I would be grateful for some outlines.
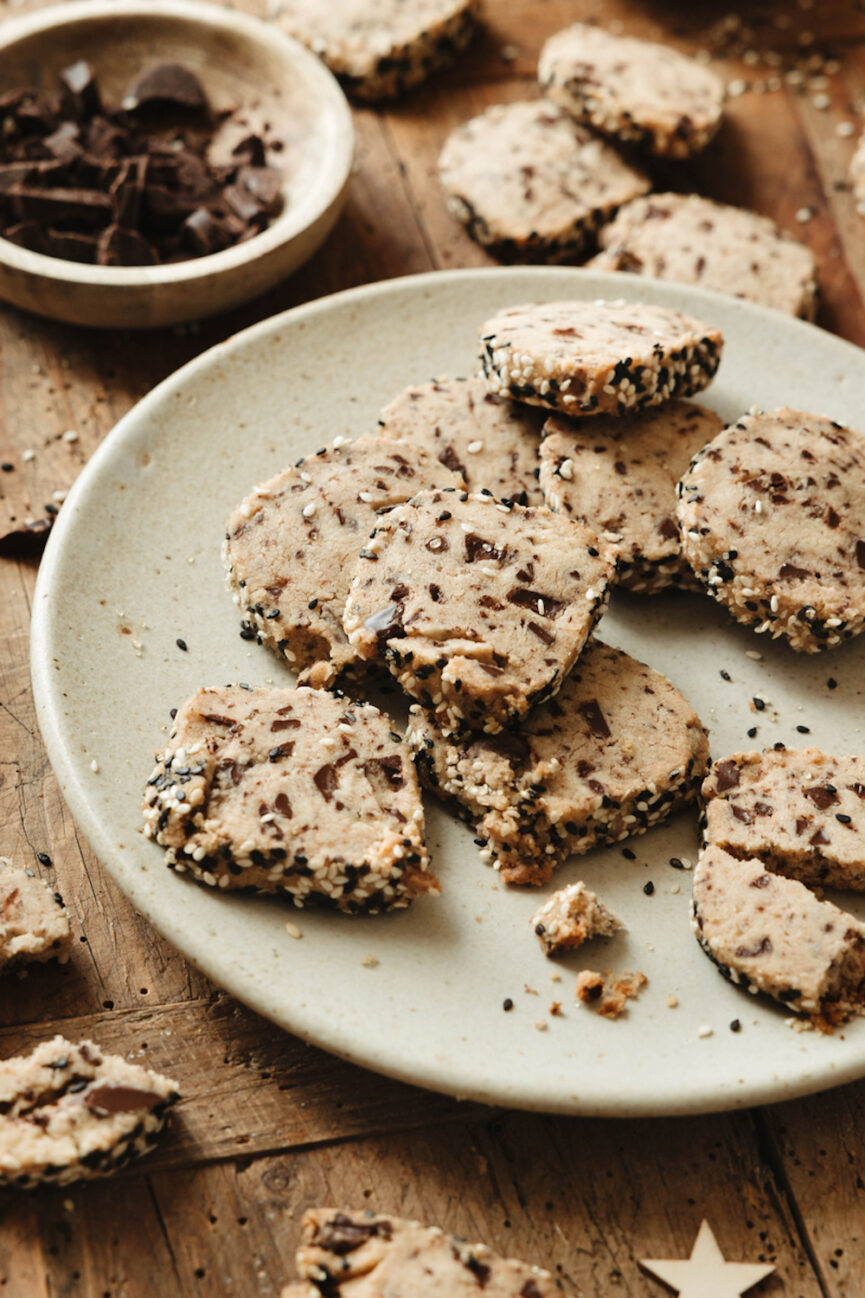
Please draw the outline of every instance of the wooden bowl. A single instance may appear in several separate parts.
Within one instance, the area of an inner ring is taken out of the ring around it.
[[[213,110],[233,109],[251,124],[268,121],[271,136],[285,141],[283,151],[272,159],[284,172],[284,209],[266,230],[246,242],[207,256],[162,266],[118,268],[81,264],[32,252],[0,238],[0,299],[41,315],[79,325],[120,328],[151,328],[192,320],[223,311],[258,296],[299,267],[319,247],[336,222],[344,201],[353,158],[353,128],[349,106],[335,79],[312,53],[280,31],[246,15],[195,0],[75,0],[0,25],[0,94],[23,84],[54,91],[60,71],[82,57],[93,65],[107,102],[119,103],[124,87],[146,64],[163,58],[183,62],[199,76]]]

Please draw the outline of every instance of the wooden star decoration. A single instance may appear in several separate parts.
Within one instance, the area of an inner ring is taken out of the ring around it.
[[[769,1265],[731,1262],[726,1261],[707,1221],[703,1220],[689,1260],[640,1259],[640,1266],[677,1292],[680,1298],[739,1298],[760,1281],[774,1272],[775,1268]]]

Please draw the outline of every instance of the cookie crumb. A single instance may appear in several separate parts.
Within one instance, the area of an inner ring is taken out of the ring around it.
[[[371,969],[378,967],[380,962],[377,956],[371,954],[364,957],[361,962],[363,967]]]
[[[648,977],[641,972],[625,973],[608,988],[606,977],[597,971],[585,970],[580,973],[577,979],[575,992],[577,1000],[590,1007],[603,1016],[612,1019],[617,1019],[625,1010],[628,999],[635,999],[648,983]]]
[[[666,1003],[668,1008],[673,1009],[677,1008],[679,1006],[679,1002],[678,997],[674,994],[670,994],[667,999]]]

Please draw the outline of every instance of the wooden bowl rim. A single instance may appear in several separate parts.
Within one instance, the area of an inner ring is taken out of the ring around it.
[[[175,18],[246,37],[253,42],[281,52],[286,66],[300,67],[315,86],[321,112],[333,119],[334,128],[330,151],[324,155],[318,181],[298,203],[288,207],[266,229],[248,241],[218,252],[181,262],[149,267],[102,267],[54,257],[24,249],[0,236],[0,264],[30,276],[74,286],[128,288],[176,285],[238,270],[292,241],[323,218],[339,198],[350,177],[354,154],[354,130],[350,106],[333,74],[305,46],[276,27],[250,15],[198,0],[73,0],[6,21],[0,31],[0,55],[22,41],[50,30],[111,20],[122,22],[129,18]]]

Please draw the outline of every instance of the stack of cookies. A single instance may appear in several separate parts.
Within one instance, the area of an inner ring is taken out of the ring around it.
[[[438,165],[450,210],[491,254],[505,261],[582,261],[600,246],[590,266],[703,286],[812,320],[818,303],[814,255],[768,218],[692,194],[654,193],[649,173],[659,159],[682,163],[705,148],[721,126],[725,89],[711,69],[666,46],[611,33],[598,26],[577,23],[548,39],[540,54],[538,77],[543,98],[496,105],[456,129],[445,143]]]

